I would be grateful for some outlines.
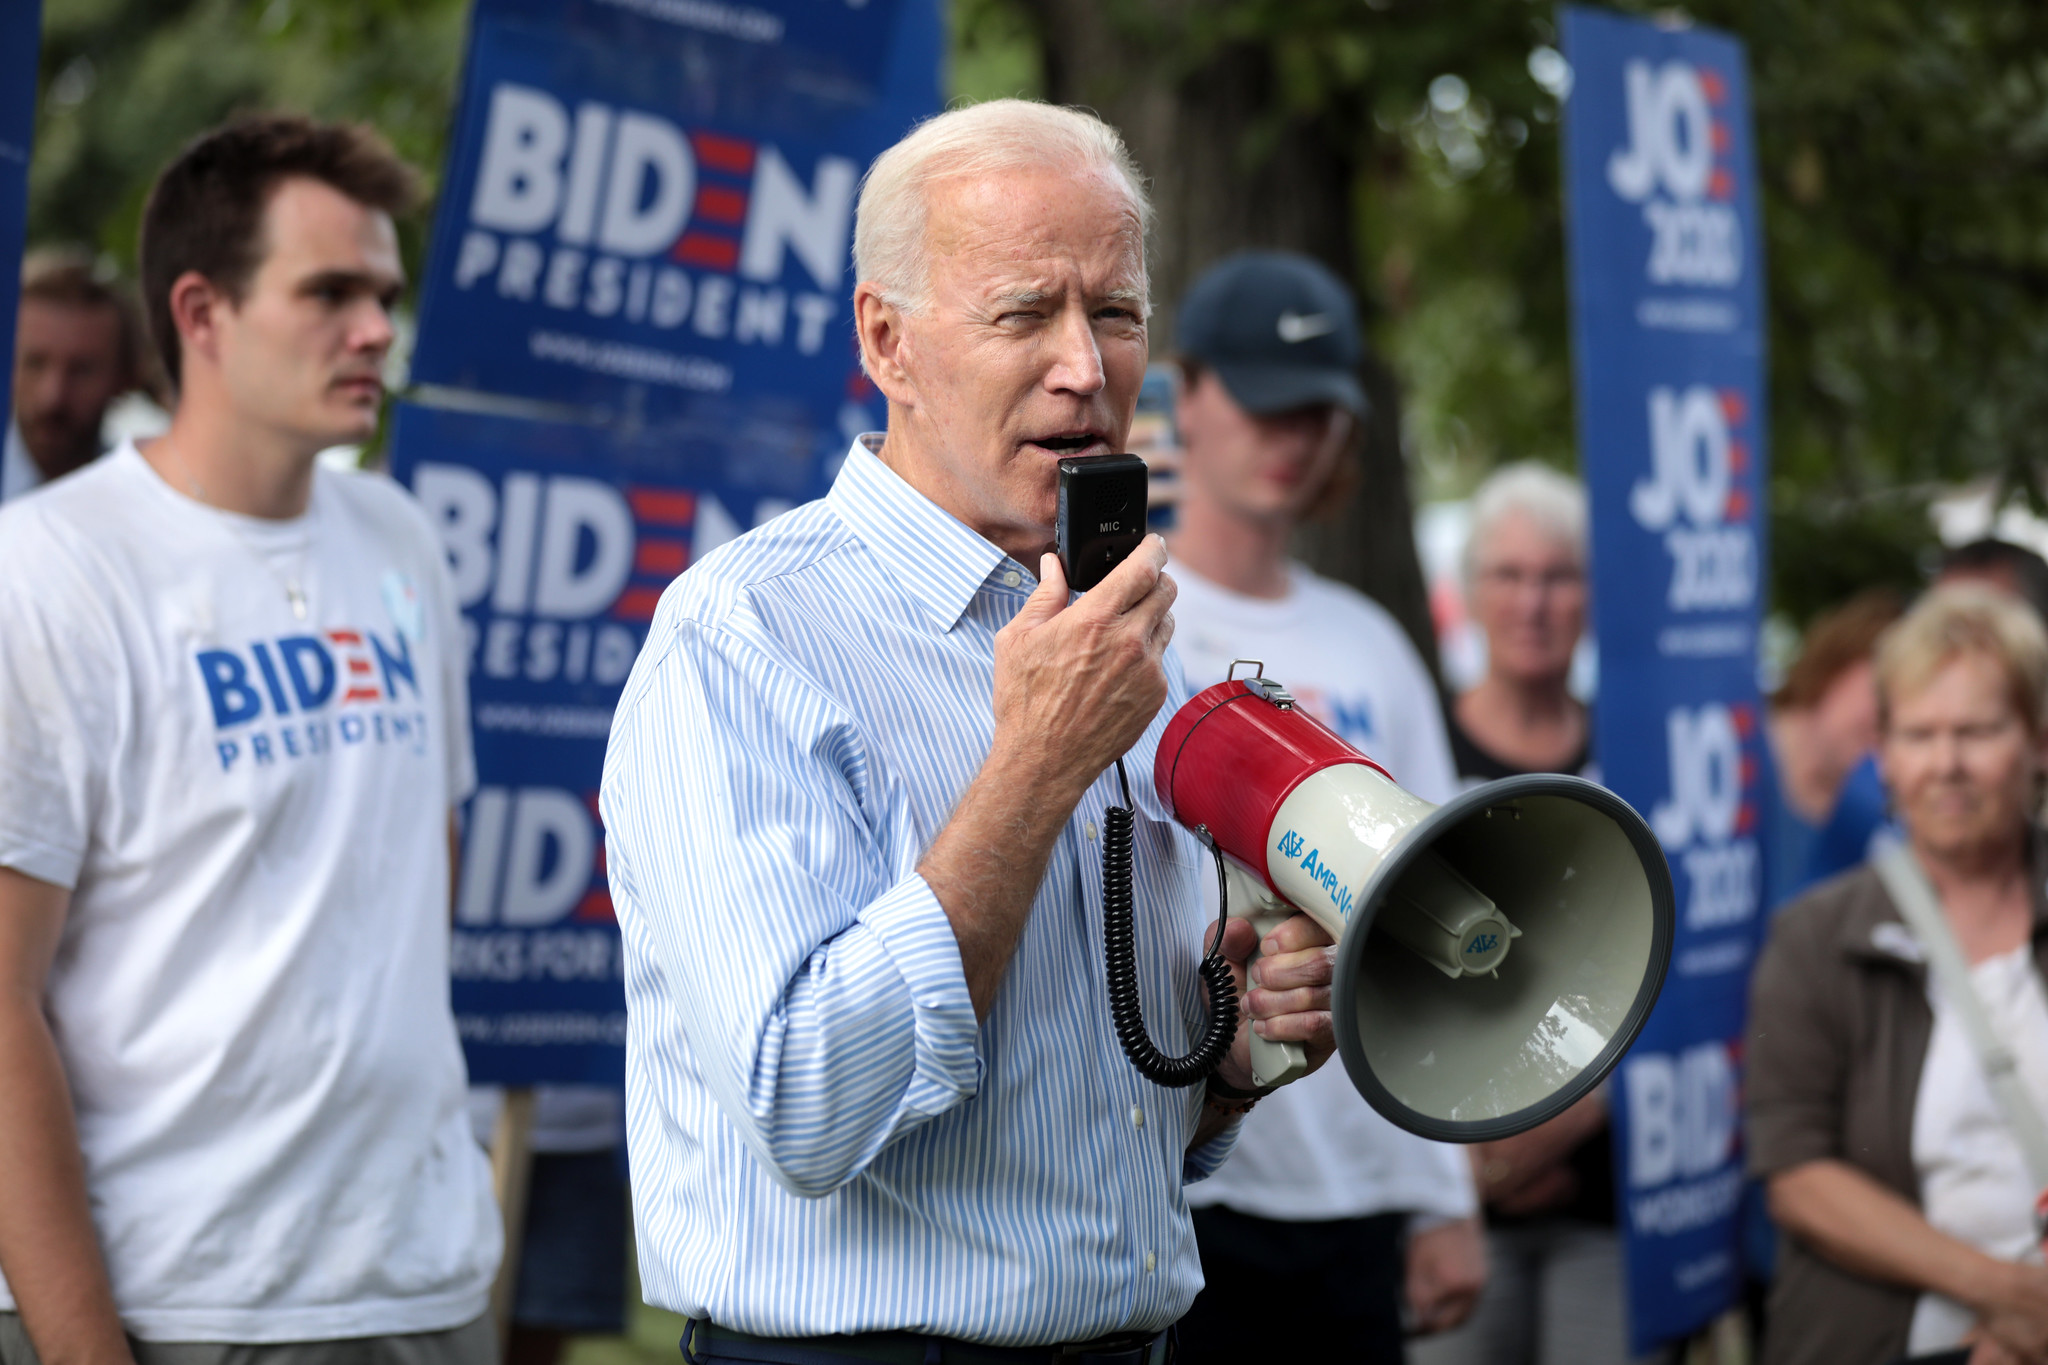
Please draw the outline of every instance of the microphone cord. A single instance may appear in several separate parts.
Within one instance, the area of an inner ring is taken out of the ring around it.
[[[1214,940],[1198,969],[1207,989],[1209,1012],[1207,1023],[1193,1049],[1182,1057],[1168,1057],[1152,1042],[1143,1019],[1135,957],[1133,875],[1133,801],[1122,758],[1117,759],[1116,768],[1124,805],[1108,807],[1104,812],[1102,850],[1106,975],[1112,1017],[1123,1052],[1142,1076],[1163,1087],[1184,1088],[1206,1079],[1220,1064],[1235,1035],[1238,1018],[1237,992],[1230,965],[1222,955],[1223,932],[1229,917],[1227,884],[1220,850],[1206,838],[1216,862],[1219,890],[1219,914]]]

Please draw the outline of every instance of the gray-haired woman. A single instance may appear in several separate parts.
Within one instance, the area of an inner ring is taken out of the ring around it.
[[[2048,1361],[2048,1284],[2033,1216],[2038,1189],[1970,1039],[1961,1010],[1928,975],[1928,949],[1907,926],[1874,867],[1865,866],[1824,884],[1780,912],[1753,983],[1746,1123],[1751,1171],[1767,1182],[1771,1210],[1784,1236],[1763,1353],[1764,1365],[1867,1365],[1942,1352],[1977,1365]],[[2048,636],[2025,606],[1982,588],[1962,586],[1933,591],[1881,639],[1875,660],[1880,706],[1879,758],[1895,812],[1999,1038],[2017,1061],[2022,1088],[2036,1109],[2048,1113],[2048,844],[2036,823],[2048,737]]]
[[[1622,1272],[1615,1218],[1610,1128],[1603,1089],[1536,1130],[1470,1149],[1488,1229],[1489,1281],[1471,1321],[1452,1333],[1410,1345],[1414,1365],[1621,1365],[1629,1359],[1622,1309]],[[1569,673],[1586,618],[1587,506],[1579,482],[1543,465],[1524,462],[1500,468],[1475,492],[1465,568],[1468,599],[1487,646],[1486,675],[1447,709],[1447,727],[1460,778],[1471,784],[1531,772],[1592,773],[1588,710],[1568,691]]]

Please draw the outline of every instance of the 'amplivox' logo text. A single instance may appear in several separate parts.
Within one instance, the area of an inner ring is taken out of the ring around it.
[[[334,749],[366,743],[404,745],[416,752],[425,752],[426,718],[423,709],[394,710],[387,704],[419,699],[420,688],[408,641],[401,635],[391,645],[370,630],[336,629],[251,643],[245,651],[225,649],[198,650],[194,659],[206,687],[217,734],[216,751],[223,773],[246,756],[257,765],[325,755]],[[258,726],[267,717],[275,724]]]

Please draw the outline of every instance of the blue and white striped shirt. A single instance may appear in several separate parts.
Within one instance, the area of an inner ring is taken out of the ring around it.
[[[617,711],[601,789],[611,885],[626,945],[628,1129],[643,1285],[648,1302],[760,1335],[904,1329],[997,1344],[1045,1344],[1162,1327],[1181,1316],[1202,1282],[1182,1185],[1221,1164],[1236,1130],[1189,1154],[1203,1092],[1156,1088],[1131,1069],[1115,1039],[1105,991],[1099,825],[1116,795],[1114,771],[1095,783],[1062,831],[990,1015],[977,1025],[951,924],[916,867],[992,746],[993,639],[1036,587],[1032,573],[921,495],[857,442],[829,494],[708,555],[667,590]],[[1136,921],[1141,985],[1154,1040],[1182,1052],[1201,1013],[1201,848],[1163,809],[1150,783],[1156,742],[1186,689],[1169,654],[1170,700],[1126,759],[1136,798]]]

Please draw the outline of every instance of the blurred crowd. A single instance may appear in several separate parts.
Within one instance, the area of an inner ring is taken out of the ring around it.
[[[43,247],[23,262],[0,526],[0,950],[9,993],[0,1025],[0,1361],[117,1359],[122,1340],[145,1363],[258,1358],[178,1354],[180,1344],[388,1340],[388,1353],[289,1358],[548,1362],[573,1334],[620,1331],[627,1297],[626,1113],[617,1090],[544,1091],[506,1343],[475,1333],[498,1256],[482,1156],[499,1096],[463,1097],[443,982],[422,982],[412,1037],[389,1037],[392,946],[420,929],[339,933],[328,915],[452,873],[445,832],[470,786],[462,655],[415,631],[377,658],[392,696],[410,685],[436,760],[373,789],[311,790],[315,760],[352,741],[314,716],[304,632],[346,628],[327,601],[384,621],[451,613],[429,532],[398,495],[300,471],[301,455],[373,436],[399,276],[389,232],[411,174],[365,133],[276,119],[238,125],[166,172],[146,215],[139,286],[90,252]],[[1768,941],[1757,966],[1746,1056],[1746,1156],[1759,1193],[1752,1322],[1769,1365],[1934,1360],[2048,1362],[2048,1276],[2040,1246],[2039,1107],[2048,1102],[2048,878],[2040,819],[2048,750],[2048,564],[2026,547],[1989,540],[1950,548],[1917,598],[1874,587],[1814,617],[1769,706]],[[1601,773],[1589,706],[1570,687],[1589,599],[1588,500],[1575,478],[1533,462],[1501,467],[1473,492],[1461,578],[1485,666],[1454,696],[1387,609],[1292,557],[1296,530],[1342,506],[1359,477],[1365,340],[1350,287],[1308,258],[1259,250],[1208,264],[1178,302],[1176,335],[1156,338],[1172,400],[1143,447],[1170,515],[1176,651],[1192,690],[1255,658],[1313,714],[1431,801],[1519,772]],[[1387,1124],[1332,1066],[1259,1102],[1227,1162],[1188,1189],[1205,1288],[1179,1325],[1179,1360],[1347,1359],[1441,1365],[1617,1365],[1628,1360],[1613,1145],[1604,1090],[1528,1134],[1458,1150]],[[323,1036],[354,1021],[403,1072],[404,1100],[379,1098],[391,1077],[341,1076],[283,1124],[333,1124],[359,1147],[264,1131],[267,1093],[300,1062],[266,1031]],[[109,407],[139,390],[173,413],[166,437],[107,448]],[[218,722],[272,712],[298,766],[224,738]],[[164,719],[94,698],[110,679],[162,687]],[[227,1128],[190,1106],[231,1071],[245,1125]],[[233,908],[276,913],[298,939],[246,938]],[[161,972],[148,1012],[108,1005]],[[263,642],[183,661],[192,638]],[[1967,979],[1938,970],[1944,924]],[[1935,920],[1912,919],[1899,900],[1925,891]],[[397,566],[350,589],[352,564]],[[338,1265],[307,1245],[356,1241]],[[222,1022],[245,996],[251,1032]]]

